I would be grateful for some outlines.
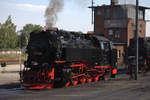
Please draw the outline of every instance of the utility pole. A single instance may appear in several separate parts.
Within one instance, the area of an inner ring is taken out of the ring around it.
[[[138,65],[139,61],[138,63],[139,53],[139,48],[138,50],[139,46],[139,42],[138,44],[139,38],[139,36],[138,32],[139,34],[138,29],[138,25],[139,27],[138,23],[138,19],[139,7],[139,0],[136,0],[136,33],[135,37],[136,41],[136,66],[135,79],[136,81],[138,78],[138,68],[139,66]]]
[[[91,3],[92,7],[91,5],[92,9],[92,17],[91,15],[92,20],[92,24],[94,24],[94,7],[93,9],[94,5],[94,1],[92,0]]]

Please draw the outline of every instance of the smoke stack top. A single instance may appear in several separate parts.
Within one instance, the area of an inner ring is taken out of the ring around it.
[[[53,26],[56,24],[58,16],[59,13],[63,10],[64,6],[64,0],[50,0],[50,2],[45,12],[46,23],[46,27],[49,28],[55,27]]]
[[[111,5],[118,5],[119,3],[119,1],[117,0],[111,0]]]

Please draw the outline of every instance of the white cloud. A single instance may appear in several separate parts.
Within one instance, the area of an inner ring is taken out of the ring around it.
[[[30,11],[44,11],[46,8],[47,7],[43,5],[39,5],[27,4],[16,4],[16,7],[20,7],[18,8]]]

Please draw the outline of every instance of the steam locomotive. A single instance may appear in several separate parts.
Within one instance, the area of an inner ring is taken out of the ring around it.
[[[70,85],[75,85],[80,83],[83,84],[86,82],[92,82],[92,81],[96,82],[99,80],[108,78],[109,76],[114,78],[117,73],[117,69],[116,66],[117,60],[116,55],[117,53],[112,44],[111,41],[110,41],[103,37],[95,35],[81,34],[80,34],[76,32],[72,32],[60,30],[49,30],[45,31],[35,31],[30,33],[30,38],[27,47],[27,53],[28,55],[27,60],[24,64],[24,68],[20,75],[21,77],[21,85],[29,89],[49,89],[59,87],[66,87]]]
[[[138,52],[139,56],[138,60],[139,64],[139,72],[147,72],[150,68],[150,38],[146,37],[147,38],[139,38],[139,45]],[[135,55],[136,51],[135,53],[136,49],[136,41],[135,39],[131,39],[130,42],[130,44],[128,48],[128,68],[126,68],[130,70],[131,67],[132,69],[131,68],[132,72],[135,71],[136,61],[136,57]]]

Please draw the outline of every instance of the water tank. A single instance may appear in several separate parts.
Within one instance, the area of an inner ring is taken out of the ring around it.
[[[118,0],[111,0],[111,5],[118,5]]]

